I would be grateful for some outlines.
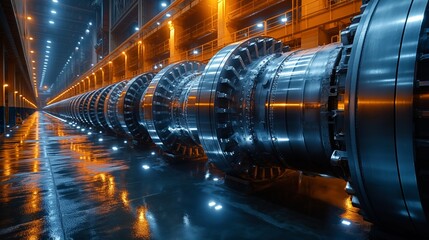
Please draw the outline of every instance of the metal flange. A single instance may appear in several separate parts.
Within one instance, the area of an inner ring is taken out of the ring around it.
[[[132,79],[126,84],[121,93],[116,104],[118,120],[123,130],[128,136],[141,141],[150,141],[149,135],[145,127],[142,126],[139,122],[139,113],[140,101],[144,92],[149,85],[155,74],[150,72],[139,75]]]
[[[154,143],[170,154],[176,157],[200,158],[204,156],[204,152],[193,135],[194,131],[190,127],[195,121],[188,121],[188,107],[192,109],[196,105],[188,106],[188,101],[193,85],[197,82],[204,67],[202,63],[191,61],[184,61],[167,66],[156,75],[147,89],[141,101],[140,118],[143,125],[145,125]]]

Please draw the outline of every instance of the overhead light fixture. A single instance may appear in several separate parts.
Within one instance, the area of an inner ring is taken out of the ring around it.
[[[50,53],[51,52],[47,50],[46,53]]]
[[[49,40],[47,40],[47,43],[53,43]]]
[[[139,28],[137,27],[135,27],[135,31],[139,31]]]
[[[28,15],[27,20],[32,20],[32,18],[33,17],[29,16]]]
[[[34,53],[33,49],[32,51],[31,49],[30,53]]]
[[[75,50],[79,50],[78,46],[77,48],[76,46]]]
[[[92,26],[92,22],[89,22],[89,25]]]
[[[82,37],[81,35],[81,39],[84,39],[83,35]]]
[[[167,3],[163,2],[161,4],[162,7],[167,7]]]
[[[287,17],[282,17],[281,20],[281,22],[285,23],[286,21],[287,23]]]
[[[160,22],[155,23],[158,25],[160,25]]]
[[[262,28],[264,26],[263,23],[259,23],[256,25],[258,28]]]
[[[29,37],[29,41],[30,39],[32,42],[33,38],[34,37]]]
[[[51,10],[52,15],[53,14],[57,14],[58,13],[54,10]]]
[[[32,60],[32,63],[35,63],[35,60]]]
[[[91,31],[88,29],[86,29],[85,32],[88,33]]]
[[[52,20],[49,21],[50,24],[54,24],[54,21]]]
[[[58,3],[58,0],[52,0],[52,2],[57,3]]]
[[[166,17],[171,17],[171,15],[172,14],[168,13],[167,12]]]
[[[50,49],[51,47],[50,46],[46,46],[46,48]]]

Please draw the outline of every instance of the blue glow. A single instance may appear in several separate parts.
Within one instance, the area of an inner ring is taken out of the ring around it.
[[[151,168],[147,165],[145,164],[141,167],[146,170],[147,170]]]
[[[343,220],[342,219],[341,224],[348,226],[351,225],[351,222],[347,220]]]

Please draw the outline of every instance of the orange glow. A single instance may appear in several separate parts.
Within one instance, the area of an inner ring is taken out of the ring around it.
[[[133,231],[134,229],[134,235],[139,238],[149,239],[150,237],[150,227],[145,215],[147,210],[144,206],[142,206],[137,209],[137,219],[134,225]]]
[[[195,103],[196,106],[204,106],[202,107],[207,106],[214,106],[214,103]]]
[[[344,110],[345,108],[344,102],[338,102],[338,107],[337,105],[338,110]]]
[[[32,20],[32,18],[33,17],[29,16],[28,15],[27,20]]]
[[[269,106],[274,107],[301,107],[304,105],[301,103],[275,103],[271,104],[270,103]],[[268,104],[266,104],[266,108],[268,105]]]
[[[29,37],[29,40],[33,41],[31,40],[35,39],[33,37]]]
[[[393,105],[394,103],[394,101],[377,100],[359,100],[358,98],[358,105]]]
[[[128,193],[125,191],[124,190],[121,194],[121,198],[123,203],[127,208],[129,204],[128,196]]]

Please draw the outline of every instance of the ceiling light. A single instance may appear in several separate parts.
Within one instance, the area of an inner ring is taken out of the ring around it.
[[[78,42],[79,45],[82,43]]]
[[[47,43],[53,43],[49,40],[47,40]]]
[[[164,2],[162,2],[161,5],[162,7],[166,7],[168,5]]]
[[[45,46],[49,49],[52,47],[49,46]]]
[[[284,22],[282,23],[287,22],[287,17],[283,17],[282,19],[281,17],[281,22]]]
[[[85,32],[88,33],[91,31],[88,29],[86,29]]]
[[[135,27],[135,31],[138,31],[140,29],[137,27]]]
[[[158,25],[160,25],[160,22],[155,23]]]
[[[34,59],[33,61],[32,59],[32,63],[35,63]]]
[[[27,20],[32,20],[32,18],[33,17],[29,16],[28,15]]]
[[[256,25],[258,28],[262,28],[264,26],[263,23],[259,23]]]
[[[53,14],[57,14],[58,13],[54,10],[51,10],[52,15]]]
[[[50,24],[54,24],[54,21],[50,20],[49,22]]]
[[[49,55],[45,55],[46,58],[49,58]]]
[[[50,51],[46,51],[46,53],[50,53]]]
[[[92,26],[92,22],[89,22],[89,25]]]
[[[32,51],[31,49],[30,53],[34,53],[33,49]]]
[[[194,49],[196,50],[193,50],[193,54],[195,55],[199,53],[198,50]]]
[[[29,37],[30,40],[33,40],[33,37]]]
[[[79,48],[77,47],[75,47],[75,50],[79,50]]]
[[[52,0],[52,2],[57,3],[58,3],[58,0]]]
[[[168,13],[167,12],[166,17],[171,17],[171,15],[172,14]]]
[[[34,66],[32,69],[36,69]]]
[[[83,35],[82,37],[81,35],[81,39],[84,39]]]

